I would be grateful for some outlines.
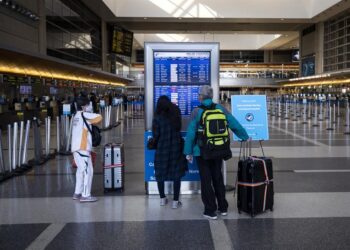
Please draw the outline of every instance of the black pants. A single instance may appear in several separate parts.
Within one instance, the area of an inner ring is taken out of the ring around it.
[[[228,205],[227,201],[225,197],[226,190],[223,182],[223,178],[221,170],[222,168],[222,160],[205,160],[201,157],[196,157],[197,163],[198,164],[201,181],[201,197],[205,208],[204,213],[211,213],[216,212],[217,209],[221,211],[227,211]]]
[[[180,190],[181,186],[181,180],[175,180],[173,183],[174,201],[178,201],[179,199]],[[164,181],[158,181],[157,183],[160,196],[160,198],[165,198],[164,185]]]

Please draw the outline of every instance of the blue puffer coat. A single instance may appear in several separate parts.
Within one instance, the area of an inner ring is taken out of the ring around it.
[[[200,149],[195,140],[200,121],[203,111],[200,107],[193,110],[191,115],[191,119],[187,129],[187,133],[185,143],[184,150],[184,154],[187,155],[200,156]],[[225,113],[229,128],[242,140],[248,140],[249,137],[246,131],[238,121],[220,104],[216,104],[216,108],[221,109]],[[207,107],[211,106],[213,102],[212,99],[206,99],[201,103]]]

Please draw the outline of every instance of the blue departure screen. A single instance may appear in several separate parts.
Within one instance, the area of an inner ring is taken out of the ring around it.
[[[156,105],[158,98],[163,95],[168,96],[174,104],[175,103],[179,107],[182,115],[190,115],[193,109],[200,105],[198,92],[201,85],[210,85],[210,52],[154,52],[154,105]]]
[[[160,96],[164,95],[168,96],[171,100],[171,102],[177,105],[178,105],[182,115],[190,115],[192,111],[195,107],[198,107],[200,103],[199,100],[199,95],[198,94],[200,85],[195,86],[191,85],[192,86],[175,86],[177,85],[170,86],[166,86],[162,85],[164,86],[155,86],[154,92],[155,104]]]
[[[154,52],[154,85],[200,85],[210,84],[210,52]]]

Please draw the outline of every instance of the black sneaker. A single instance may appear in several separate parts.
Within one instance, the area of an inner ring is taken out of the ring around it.
[[[209,213],[205,212],[203,215],[205,218],[213,220],[217,220],[217,214],[215,212],[211,213]]]

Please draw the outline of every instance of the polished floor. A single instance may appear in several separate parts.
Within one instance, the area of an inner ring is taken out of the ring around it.
[[[320,121],[318,127],[313,127],[313,120],[308,120],[308,124],[302,124],[302,120],[294,121],[271,116],[269,124],[270,140],[263,143],[266,156],[272,157],[274,165],[275,199],[274,211],[262,214],[253,219],[244,214],[238,214],[233,192],[228,192],[229,214],[214,221],[208,221],[202,217],[203,207],[199,195],[181,195],[183,207],[175,210],[170,205],[160,208],[158,196],[146,196],[143,178],[144,149],[143,145],[144,119],[124,119],[121,125],[114,129],[103,133],[103,144],[109,142],[124,142],[126,155],[125,191],[121,193],[103,193],[101,164],[96,164],[92,191],[100,200],[95,204],[81,204],[71,199],[75,181],[74,171],[70,166],[71,157],[59,156],[44,165],[37,167],[25,175],[14,178],[0,184],[0,249],[167,249],[350,249],[350,136],[345,134],[344,119],[339,118],[332,131],[327,131],[327,120]],[[232,149],[235,157],[226,163],[228,168],[227,183],[233,185],[235,178],[240,144],[233,142]],[[261,155],[260,148],[256,144],[252,154]],[[100,153],[97,162],[101,162]],[[97,151],[102,152],[101,146]]]

